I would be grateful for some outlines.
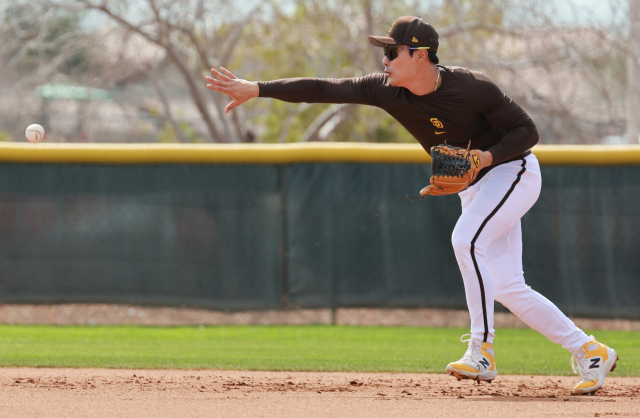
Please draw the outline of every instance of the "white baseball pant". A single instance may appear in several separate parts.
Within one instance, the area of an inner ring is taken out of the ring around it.
[[[538,198],[541,190],[541,175],[537,158],[531,154],[525,158],[500,165],[491,170],[473,186],[460,193],[462,213],[453,231],[452,240],[455,254],[463,277],[467,303],[471,318],[471,334],[474,339],[492,343],[495,335],[494,324],[494,300],[499,301],[525,323],[554,342],[560,344],[574,354],[579,353],[581,347],[590,338],[580,329],[550,301],[525,284],[522,262],[522,240],[520,219],[531,208]]]

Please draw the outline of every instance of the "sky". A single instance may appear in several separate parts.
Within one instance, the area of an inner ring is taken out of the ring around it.
[[[627,4],[627,0],[611,0],[607,1],[599,0],[550,0],[549,3],[555,3],[559,10],[564,10],[564,13],[559,13],[557,18],[560,23],[569,23],[574,20],[582,24],[596,24],[608,26],[613,25],[618,27],[626,24]]]
[[[577,24],[583,26],[604,26],[620,28],[624,28],[626,24],[627,0],[541,0],[556,10],[555,14],[558,24]],[[98,11],[87,15],[83,22],[83,26],[89,30],[100,26],[106,21]],[[285,4],[285,9],[287,4],[293,6],[296,0],[276,0]],[[241,2],[243,6],[247,6],[247,3],[254,3],[260,0],[234,0]]]

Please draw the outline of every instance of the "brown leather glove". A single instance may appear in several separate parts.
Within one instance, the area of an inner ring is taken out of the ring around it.
[[[422,196],[433,195],[446,195],[460,192],[464,190],[474,181],[477,176],[481,166],[480,155],[477,150],[470,150],[471,141],[467,149],[449,146],[445,143],[437,146],[431,147],[431,172],[430,185],[422,189],[420,193]]]

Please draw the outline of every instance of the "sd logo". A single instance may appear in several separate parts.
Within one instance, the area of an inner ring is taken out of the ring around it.
[[[431,118],[430,120],[435,127],[440,129],[443,128],[443,125],[441,121],[440,121],[436,118]]]

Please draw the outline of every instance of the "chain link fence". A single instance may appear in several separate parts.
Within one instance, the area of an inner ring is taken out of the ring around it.
[[[457,195],[411,202],[403,196],[422,187],[429,176],[427,166],[414,164],[151,165],[7,164],[0,164],[0,302],[8,303],[60,303],[87,302],[196,307],[237,310],[296,308],[383,307],[422,307],[465,308],[464,287],[449,239],[461,209]],[[539,201],[522,220],[525,275],[528,284],[558,305],[568,314],[585,317],[640,318],[637,250],[640,246],[640,221],[636,214],[640,165],[621,166],[543,166],[543,188]]]

